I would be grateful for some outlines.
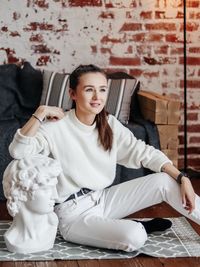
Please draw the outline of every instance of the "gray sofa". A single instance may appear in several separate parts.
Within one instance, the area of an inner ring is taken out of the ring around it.
[[[1,65],[0,68],[0,181],[0,201],[5,201],[2,186],[2,179],[4,171],[6,167],[12,159],[9,154],[8,147],[17,129],[23,126],[40,103],[43,89],[43,72],[40,71],[34,68],[27,62],[25,62],[23,68],[14,64]],[[159,140],[156,126],[142,118],[138,104],[136,91],[139,90],[139,83],[131,99],[130,117],[129,122],[125,126],[129,128],[134,134],[138,138],[142,139],[147,143],[159,148]],[[116,177],[114,183],[115,184],[145,175],[151,172],[143,167],[136,170],[126,168],[122,166],[117,166]],[[124,73],[116,73],[108,75],[110,79],[120,79],[122,78],[131,79],[131,77]]]

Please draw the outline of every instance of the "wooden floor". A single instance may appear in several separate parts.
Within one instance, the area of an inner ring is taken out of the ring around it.
[[[55,261],[31,262],[0,262],[0,267],[200,267],[200,258],[173,258],[169,259],[161,258],[153,258],[148,256],[140,255],[132,259],[114,260],[77,260],[63,261],[59,260]],[[132,215],[132,216],[137,217],[175,217],[180,215],[166,204],[159,204],[147,209],[143,210]],[[0,219],[11,219],[8,215],[5,207],[5,203],[0,203]],[[200,195],[200,177],[192,180],[193,185],[195,189],[196,193]],[[192,222],[190,222],[195,230],[200,234],[200,226],[199,226]]]

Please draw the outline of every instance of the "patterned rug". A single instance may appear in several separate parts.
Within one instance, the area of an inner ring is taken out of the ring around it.
[[[0,261],[22,261],[24,260],[33,261],[62,260],[92,259],[109,259],[132,258],[142,253],[150,256],[157,257],[163,257],[167,258],[176,257],[200,257],[200,236],[196,233],[188,222],[184,217],[179,217],[177,218],[169,218],[173,223],[172,228],[164,232],[159,232],[152,234],[150,234],[148,239],[144,246],[140,250],[133,252],[127,252],[112,250],[95,248],[93,247],[79,245],[67,242],[61,237],[59,233],[57,235],[54,247],[50,250],[45,252],[29,254],[20,254],[8,252],[3,238],[3,235],[6,230],[10,226],[11,222],[5,221],[0,221]]]

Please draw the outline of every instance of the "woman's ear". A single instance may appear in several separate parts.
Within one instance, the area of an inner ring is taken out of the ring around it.
[[[76,94],[74,90],[70,88],[69,91],[70,98],[73,100],[77,99],[76,98],[75,96]]]

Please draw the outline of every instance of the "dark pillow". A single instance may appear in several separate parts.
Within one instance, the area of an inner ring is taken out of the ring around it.
[[[14,64],[6,64],[4,65],[0,65],[0,120],[2,120],[13,119],[18,109],[17,100],[17,93],[18,89],[17,80],[17,73],[18,67]]]
[[[34,68],[33,68],[29,62],[25,62],[23,66],[23,67],[18,69],[18,85],[19,89],[18,92],[19,112],[15,115],[19,118],[29,118],[31,115],[39,105],[41,97],[43,84],[42,72],[41,71]]]
[[[17,129],[20,128],[20,124],[19,123],[16,119],[11,119],[13,120],[5,120],[0,122],[0,201],[5,199],[3,192],[2,183],[3,174],[6,168],[12,159],[9,153],[8,148],[8,147],[12,140]]]

